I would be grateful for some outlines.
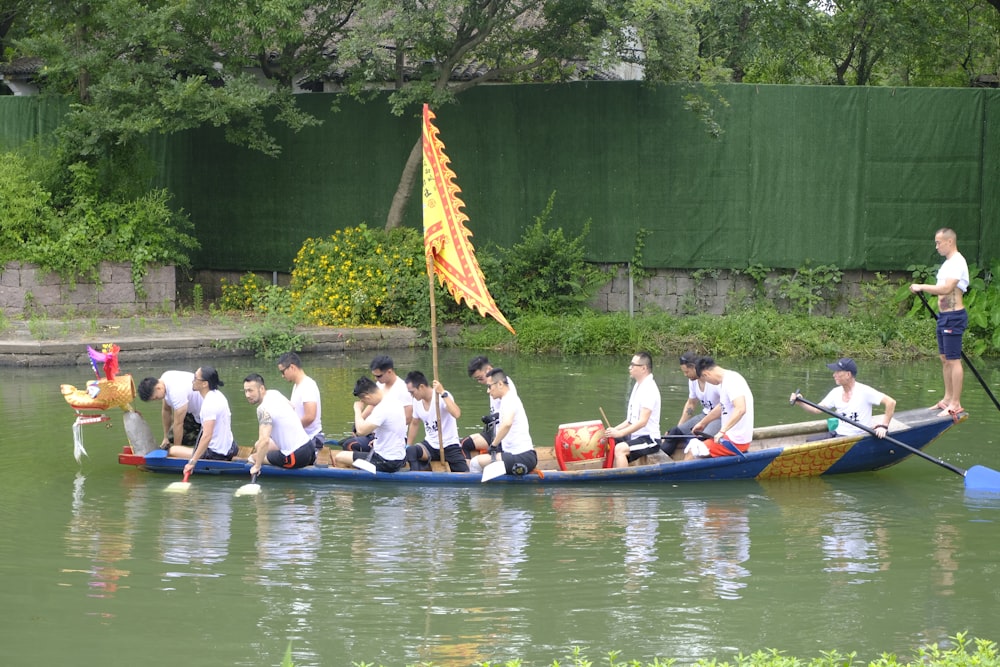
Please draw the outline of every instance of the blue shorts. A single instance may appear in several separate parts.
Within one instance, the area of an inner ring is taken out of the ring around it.
[[[937,324],[937,336],[939,353],[949,360],[956,360],[961,358],[962,350],[962,338],[968,323],[968,315],[966,309],[939,313]]]

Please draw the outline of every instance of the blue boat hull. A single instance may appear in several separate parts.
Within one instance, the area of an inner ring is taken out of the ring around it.
[[[869,472],[890,467],[912,456],[911,452],[870,436],[793,443],[751,451],[745,455],[671,462],[622,468],[595,468],[572,470],[547,469],[523,476],[504,475],[491,480],[489,484],[556,485],[565,484],[609,484],[659,482],[677,483],[731,480],[763,480]],[[310,479],[340,484],[476,485],[481,483],[481,475],[472,473],[424,472],[371,473],[359,470],[317,465],[291,470],[264,465],[260,478]],[[947,430],[967,417],[964,413],[957,419],[931,417],[929,411],[914,410],[899,416],[909,418],[906,422],[910,428],[892,432],[894,438],[921,451]],[[120,463],[155,472],[181,474],[187,461],[179,458],[169,458],[163,450],[156,450],[142,457],[127,451],[119,456]],[[194,474],[249,477],[250,465],[244,461],[198,461]]]

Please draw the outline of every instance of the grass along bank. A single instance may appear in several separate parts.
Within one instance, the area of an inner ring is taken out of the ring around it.
[[[517,337],[490,321],[484,326],[466,328],[458,338],[459,344],[468,348],[529,353],[584,354],[630,354],[637,350],[647,349],[655,356],[675,356],[688,349],[722,358],[736,357],[806,359],[846,356],[869,360],[892,361],[919,359],[937,355],[934,321],[929,318],[853,316],[827,317],[780,313],[769,307],[758,307],[724,315],[673,316],[664,314],[630,317],[624,314],[524,315],[512,321]]]

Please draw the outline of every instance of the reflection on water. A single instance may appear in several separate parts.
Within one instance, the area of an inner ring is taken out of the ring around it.
[[[824,519],[821,529],[824,533],[822,537],[822,551],[827,564],[823,569],[828,572],[842,572],[854,574],[870,573],[888,569],[890,564],[889,554],[886,546],[886,537],[884,528],[878,527],[870,514],[853,510],[830,512]],[[855,584],[866,583],[872,579],[860,576],[849,579],[847,583]]]
[[[172,496],[162,517],[159,536],[161,559],[164,564],[190,566],[188,570],[174,570],[167,573],[168,578],[187,576],[213,576],[217,574],[212,566],[225,560],[228,555],[232,517],[232,492],[227,489],[199,489],[195,492]]]
[[[130,558],[132,549],[131,532],[127,519],[108,522],[101,511],[86,502],[85,479],[83,474],[77,473],[72,486],[71,519],[65,535],[67,556],[89,561],[90,567],[86,570],[62,569],[64,573],[85,573],[87,577],[88,597],[100,599],[113,598],[131,572],[118,566]],[[85,613],[108,617],[113,615],[99,608],[93,608]]]
[[[356,487],[266,479],[260,496],[233,498],[241,480],[196,477],[187,495],[164,494],[173,477],[121,469],[111,458],[120,445],[121,426],[87,432],[90,459],[78,466],[72,458],[71,414],[56,392],[65,374],[43,368],[7,381],[35,398],[11,397],[13,405],[36,407],[32,418],[0,410],[28,441],[54,441],[55,457],[38,457],[15,447],[0,480],[0,572],[6,582],[0,664],[67,664],[86,641],[96,654],[120,656],[122,664],[279,664],[290,641],[297,666],[359,663],[463,665],[520,658],[528,664],[550,664],[579,646],[595,661],[616,648],[627,658],[673,657],[685,663],[769,646],[804,657],[835,648],[872,659],[883,651],[909,651],[916,642],[940,642],[961,629],[989,638],[1000,601],[1000,545],[995,534],[1000,502],[964,495],[961,478],[919,459],[882,473],[838,478],[740,484],[644,485],[609,488],[428,488]],[[627,398],[621,360],[513,358],[499,360],[517,379],[538,442],[549,442],[558,423],[593,418],[598,406],[622,409]],[[730,363],[745,372],[768,420],[791,419],[786,400],[790,383],[812,396],[829,387],[829,374]],[[1000,420],[972,395],[969,407],[977,416],[935,444],[935,454],[956,464],[1000,466],[997,451],[987,444]],[[330,400],[331,423],[346,426],[350,418],[349,383],[368,366],[366,356],[307,360]],[[872,384],[885,387],[901,402],[926,402],[926,385],[939,383],[939,368],[920,376],[911,369],[872,369]],[[446,358],[443,381],[473,417],[487,400],[464,374],[465,352]],[[257,426],[251,408],[233,399],[235,428],[251,440]],[[226,379],[270,368],[248,359],[218,363]],[[400,368],[429,367],[420,350],[395,354]],[[666,388],[682,382],[667,368],[657,373]],[[129,369],[138,377],[164,368]],[[159,619],[169,619],[171,632],[160,632]]]
[[[740,598],[739,591],[747,586],[744,580],[750,573],[743,564],[750,559],[750,538],[748,509],[740,504],[685,499],[682,503],[682,511],[685,521],[683,532],[683,554],[692,568],[691,572],[700,582],[698,589],[705,599],[721,598],[731,600]]]

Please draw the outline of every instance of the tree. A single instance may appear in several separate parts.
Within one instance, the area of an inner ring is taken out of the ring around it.
[[[359,8],[346,38],[338,44],[338,58],[351,65],[347,85],[355,95],[366,96],[372,85],[392,81],[393,90],[388,99],[393,113],[401,115],[418,103],[447,104],[463,91],[486,82],[551,81],[566,80],[581,76],[582,67],[598,67],[619,61],[628,36],[618,31],[613,12],[622,8],[596,0],[365,0]],[[422,149],[418,136],[406,162],[386,220],[387,230],[399,225],[417,179]],[[461,66],[472,75],[460,81],[453,79],[453,73]]]
[[[295,108],[288,88],[260,86],[247,67],[250,56],[231,40],[235,9],[226,16],[222,8],[233,6],[223,0],[209,0],[203,3],[179,3],[168,0],[71,0],[36,3],[29,16],[30,33],[17,44],[23,54],[41,57],[46,65],[40,76],[48,91],[73,96],[78,102],[67,119],[66,132],[72,133],[82,155],[95,155],[134,142],[148,133],[168,134],[207,124],[225,128],[228,138],[273,155],[280,149],[267,131],[263,114],[272,109],[279,121],[297,129],[315,120]],[[284,6],[296,12],[302,5],[294,0],[284,0]]]

